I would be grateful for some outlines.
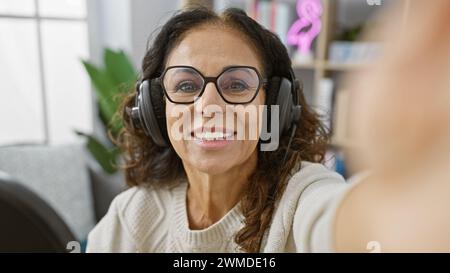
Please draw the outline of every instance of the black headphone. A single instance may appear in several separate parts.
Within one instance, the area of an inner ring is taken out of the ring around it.
[[[136,88],[137,92],[134,107],[126,109],[131,118],[133,126],[141,129],[159,146],[164,147],[168,147],[169,140],[167,131],[164,105],[163,101],[164,95],[161,84],[156,78],[149,80],[144,80],[137,83]],[[296,127],[301,115],[301,107],[299,103],[299,96],[303,91],[303,87],[299,80],[296,79],[293,70],[290,68],[290,75],[291,79],[275,76],[270,79],[266,94],[266,105],[279,105],[279,114],[280,136],[292,129],[291,135],[288,146],[288,150],[292,139],[295,133]],[[270,106],[267,111],[270,113]]]

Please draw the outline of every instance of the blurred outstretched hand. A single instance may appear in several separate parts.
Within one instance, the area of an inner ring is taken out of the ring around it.
[[[365,164],[371,171],[372,175],[353,189],[342,205],[337,219],[336,248],[341,251],[366,251],[366,244],[371,241],[379,242],[382,251],[441,251],[450,252],[450,69],[450,0],[410,0],[407,17],[401,12],[391,12],[383,36],[386,46],[381,57],[371,68],[366,70],[350,81],[350,96],[352,101],[350,113],[350,131],[355,142],[362,148],[357,156],[358,160],[363,159]]]

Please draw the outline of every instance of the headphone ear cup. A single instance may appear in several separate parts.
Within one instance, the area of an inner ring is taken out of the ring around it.
[[[271,109],[272,105],[277,105],[277,99],[280,82],[281,79],[278,77],[274,77],[270,79],[268,87],[265,94],[266,95],[265,102],[266,106],[267,104],[267,115],[262,116],[264,117],[263,126],[264,124],[267,128],[267,132],[271,131],[272,130],[271,125],[271,117],[272,113]]]
[[[292,91],[292,84],[290,80],[286,78],[281,78],[280,81],[277,99],[275,104],[279,105],[279,114],[280,134],[285,133],[291,126],[293,120],[292,113],[293,102]]]
[[[154,78],[150,83],[146,80],[141,84],[141,88],[140,93],[142,97],[140,106],[141,116],[144,123],[144,127],[147,133],[157,145],[163,147],[168,146],[168,141],[167,128],[165,120],[165,111],[163,97],[163,92],[159,83],[158,84]]]
[[[282,78],[274,76],[276,77],[271,78],[269,83],[268,88],[266,92],[266,105],[270,106],[273,105],[277,104],[277,100],[278,92],[280,84],[281,79]]]

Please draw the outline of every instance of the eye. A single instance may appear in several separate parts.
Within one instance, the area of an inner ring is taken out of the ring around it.
[[[249,86],[248,85],[245,81],[239,80],[230,80],[222,86],[225,91],[238,92],[240,92],[248,90]]]
[[[197,92],[199,89],[197,85],[192,81],[182,81],[184,82],[180,82],[176,87],[176,92],[189,93]]]

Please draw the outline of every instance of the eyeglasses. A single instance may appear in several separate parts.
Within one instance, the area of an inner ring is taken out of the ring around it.
[[[190,66],[170,66],[164,71],[159,80],[165,94],[171,103],[185,104],[189,104],[194,102],[203,95],[206,85],[211,82],[214,83],[218,92],[224,101],[231,104],[247,104],[254,100],[258,93],[261,86],[266,84],[267,80],[262,78],[256,68],[248,66],[231,66],[227,67],[216,77],[204,77],[200,71]]]

